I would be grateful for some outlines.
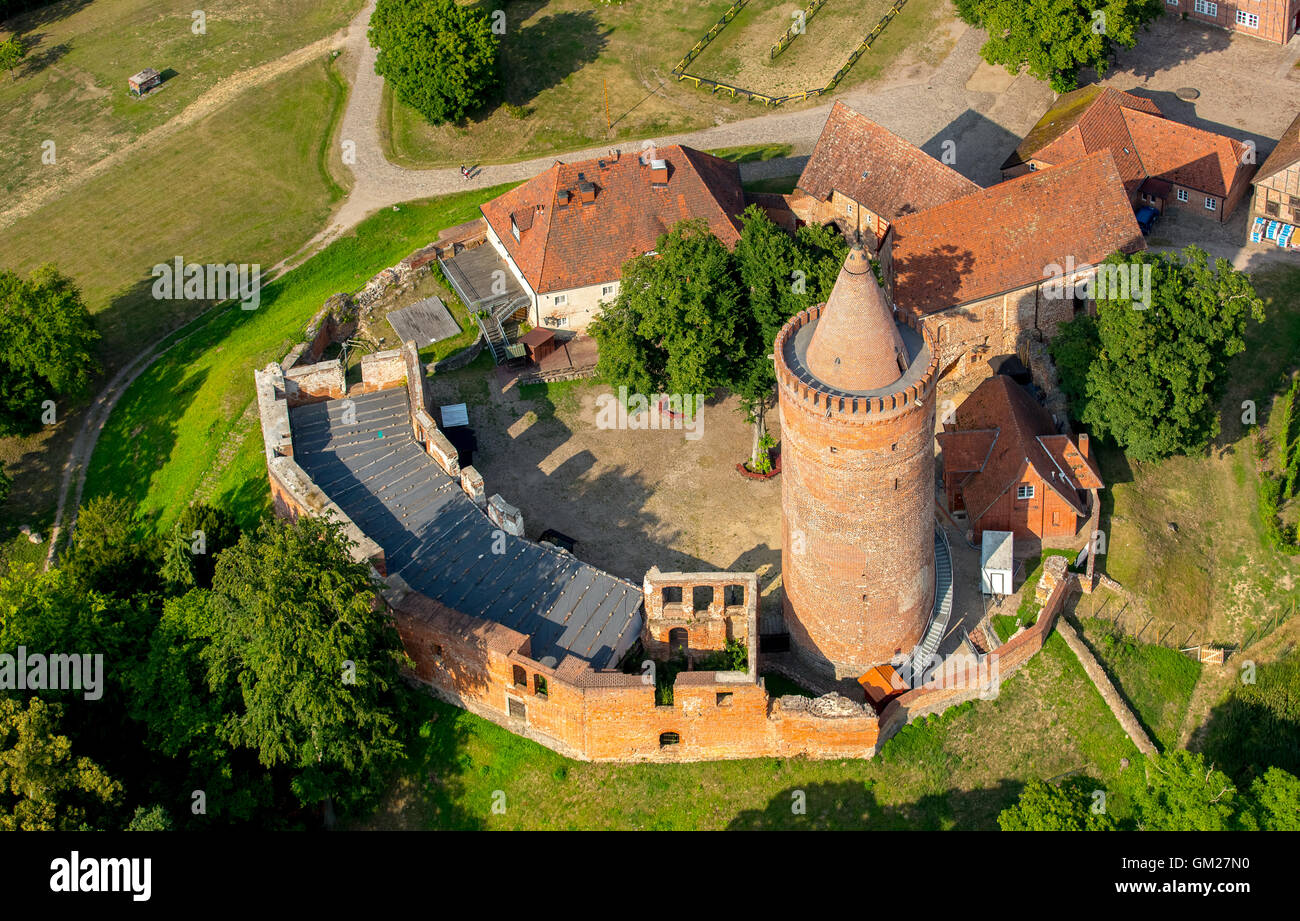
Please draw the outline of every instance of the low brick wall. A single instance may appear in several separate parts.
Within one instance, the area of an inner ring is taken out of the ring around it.
[[[346,395],[347,390],[344,371],[340,361],[335,359],[324,362],[299,365],[284,372],[286,398],[290,406],[295,406],[341,398]]]

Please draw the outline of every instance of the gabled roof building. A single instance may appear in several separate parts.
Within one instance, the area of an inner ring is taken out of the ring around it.
[[[986,530],[1014,532],[1016,539],[1069,538],[1075,536],[1081,520],[1087,520],[1096,491],[1104,486],[1090,453],[1088,435],[1071,436],[1059,433],[1050,415],[1025,388],[1000,373],[982,382],[957,409],[955,419],[938,436],[947,510],[954,515],[965,515],[975,540]]]

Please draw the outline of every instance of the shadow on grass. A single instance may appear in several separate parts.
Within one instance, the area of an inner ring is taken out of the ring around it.
[[[1004,778],[993,787],[975,790],[954,790],[939,794],[929,794],[911,803],[888,805],[880,803],[871,784],[851,781],[818,784],[789,788],[775,795],[763,809],[740,812],[728,826],[728,830],[942,830],[954,828],[997,829],[997,814],[1016,802],[1024,786],[1019,781]],[[796,814],[795,809],[801,806],[804,814]]]

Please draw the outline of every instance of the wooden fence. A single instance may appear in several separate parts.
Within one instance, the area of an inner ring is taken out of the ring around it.
[[[771,47],[769,55],[770,59],[774,59],[791,44],[798,35],[803,34],[803,30],[799,26],[805,26],[825,4],[826,0],[813,0],[803,11],[802,23],[797,20],[790,25],[783,36]]]
[[[737,0],[701,40],[696,43],[673,69],[671,73],[679,81],[690,81],[698,88],[708,89],[711,93],[726,92],[733,98],[739,97],[761,102],[770,108],[788,102],[800,102],[832,92],[836,86],[847,74],[858,60],[871,46],[897,14],[906,5],[907,0],[896,0],[868,35],[852,53],[847,61],[823,87],[777,96],[757,92],[690,73],[685,69],[728,23],[732,21],[748,0]],[[779,53],[773,45],[772,57]],[[814,5],[821,6],[814,0]]]

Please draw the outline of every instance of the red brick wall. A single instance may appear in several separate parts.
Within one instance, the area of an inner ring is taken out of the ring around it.
[[[1176,5],[1166,5],[1166,12],[1177,15],[1180,11],[1186,13],[1189,19],[1210,24],[1279,44],[1285,44],[1294,35],[1296,17],[1300,9],[1300,0],[1241,0],[1235,3],[1221,2],[1217,3],[1217,15],[1211,16],[1196,11],[1194,0],[1182,0]],[[1237,9],[1259,16],[1259,28],[1250,28],[1236,22]]]
[[[1034,537],[1071,537],[1077,532],[1078,522],[1076,512],[1055,490],[1051,489],[1031,466],[1017,484],[1013,484],[980,518],[972,523],[977,542],[985,530],[1012,531],[1018,540]],[[1016,499],[1019,484],[1033,484],[1035,497],[1026,500]],[[1053,523],[1053,515],[1057,516],[1057,523]]]
[[[919,384],[853,411],[855,401],[832,398],[797,380],[778,358],[779,401],[782,437],[783,581],[785,617],[795,651],[808,666],[831,678],[854,677],[902,652],[910,653],[922,635],[931,611],[934,587],[933,524],[934,480],[933,441],[935,403],[933,386],[936,359]],[[781,357],[785,340],[815,315],[816,308],[794,317],[777,338],[775,354]]]

